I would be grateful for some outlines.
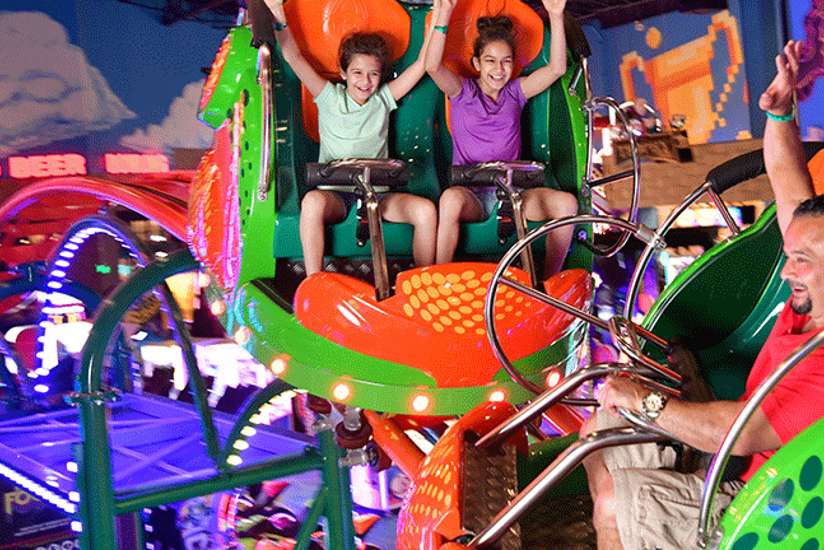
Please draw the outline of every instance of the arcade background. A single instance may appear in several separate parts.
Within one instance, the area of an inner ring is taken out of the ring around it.
[[[207,148],[212,132],[196,121],[195,112],[203,79],[231,17],[201,15],[198,20],[183,20],[165,26],[158,12],[132,3],[115,0],[5,0],[0,17],[0,139],[0,178],[10,180],[9,157],[56,153],[77,153],[85,156],[88,173],[104,173],[104,153],[159,153],[167,156],[170,168],[188,168],[196,154],[184,160],[180,151]],[[626,57],[640,62],[646,70],[636,67],[625,75],[639,96],[652,101],[666,93],[668,83],[652,74],[657,62],[677,60],[679,65],[694,65],[703,81],[695,81],[700,92],[677,105],[671,112],[689,112],[688,125],[705,130],[690,132],[693,144],[759,137],[763,131],[763,115],[757,110],[757,97],[775,70],[771,59],[787,35],[820,46],[815,34],[824,32],[824,8],[818,0],[790,0],[785,3],[772,0],[729,0],[729,10],[697,14],[676,12],[608,29],[597,23],[585,26],[593,51],[592,64],[594,92],[630,100],[620,71]],[[824,125],[824,84],[813,85],[808,99],[800,104],[802,135],[817,137]],[[723,29],[711,41],[709,28],[715,20],[723,20],[733,39],[733,50],[740,49],[744,56],[735,61]],[[824,72],[824,54],[811,48],[813,71]],[[804,18],[810,16],[812,35],[805,30]]]

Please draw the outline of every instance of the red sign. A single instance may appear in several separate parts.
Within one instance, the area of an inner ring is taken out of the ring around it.
[[[77,175],[87,175],[86,160],[82,155],[70,153],[66,154],[35,155],[26,157],[14,156],[8,159],[10,177],[17,179]]]
[[[104,164],[106,172],[110,174],[133,174],[154,173],[169,172],[170,170],[168,158],[164,155],[160,154],[142,154],[120,153],[106,153],[104,159]]]

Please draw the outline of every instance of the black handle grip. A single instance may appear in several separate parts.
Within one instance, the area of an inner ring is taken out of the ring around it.
[[[252,32],[253,33],[252,46],[258,48],[264,44],[268,44],[270,48],[274,48],[276,42],[273,29],[274,18],[271,12],[265,4],[263,0],[246,0],[248,11],[248,15],[251,22]]]
[[[720,194],[740,183],[766,173],[762,148],[754,151],[744,154],[723,163],[710,170],[706,178],[715,192]],[[805,157],[808,161],[819,151],[824,147],[824,142],[803,142]]]

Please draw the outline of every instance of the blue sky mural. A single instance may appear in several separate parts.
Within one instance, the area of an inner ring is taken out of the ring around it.
[[[0,70],[0,158],[13,154],[31,154],[55,152],[78,152],[88,156],[90,173],[102,170],[94,164],[103,153],[112,151],[169,152],[175,147],[208,147],[212,133],[194,119],[204,74],[201,69],[209,66],[225,32],[202,23],[184,21],[170,26],[163,26],[154,14],[138,7],[111,0],[78,0],[74,1],[40,0],[5,0],[0,11],[0,51],[15,53],[5,58]]]
[[[819,140],[824,140],[824,81],[820,78],[813,86],[811,95],[799,104],[801,132],[802,136],[806,136]],[[815,46],[824,50],[824,2],[811,0],[790,0],[789,5],[789,23],[791,38],[798,40],[804,40],[808,38],[804,23],[805,19],[814,10],[814,4],[818,4],[817,35],[814,39]],[[820,72],[824,67],[819,67]]]

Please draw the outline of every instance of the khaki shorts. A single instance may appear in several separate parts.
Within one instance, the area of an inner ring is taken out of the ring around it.
[[[704,476],[677,472],[670,469],[675,465],[676,453],[671,447],[661,447],[656,444],[644,444],[609,448],[602,451],[605,464],[613,479],[616,502],[616,518],[620,538],[626,550],[679,550],[696,547],[700,503],[704,482]],[[743,484],[739,481],[722,482],[715,500],[713,523],[715,523]],[[625,426],[626,422],[606,412],[598,411],[596,423],[597,429]]]

